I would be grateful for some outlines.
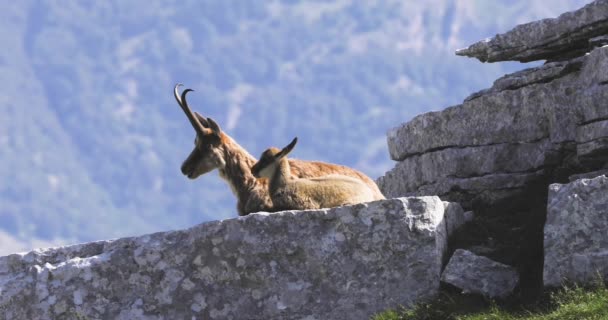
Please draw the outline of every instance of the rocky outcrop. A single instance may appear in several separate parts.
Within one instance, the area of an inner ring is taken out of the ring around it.
[[[595,49],[589,56],[565,62],[556,62],[500,78],[492,88],[470,98],[461,105],[438,112],[424,114],[389,132],[388,142],[391,157],[400,162],[376,182],[387,197],[419,195],[439,195],[444,200],[461,202],[466,209],[479,210],[531,195],[530,188],[535,188],[537,197],[544,197],[546,186],[551,182],[565,182],[566,176],[600,169],[606,162],[608,154],[608,110],[603,101],[608,101],[608,73],[604,72],[608,66],[608,47]]]
[[[436,197],[394,199],[326,210],[252,214],[245,217],[207,223],[185,230],[159,233],[138,237],[98,242],[0,257],[0,319],[52,319],[81,317],[94,319],[364,319],[376,312],[432,297],[438,291],[441,268],[447,246],[448,231],[455,228],[463,212],[456,204],[445,203]]]
[[[566,282],[575,282],[581,284],[590,284],[602,279],[608,279],[608,238],[605,233],[608,228],[608,178],[604,175],[591,179],[582,179],[566,184],[554,184],[550,186],[547,220],[544,230],[544,246],[545,250],[543,279],[546,286],[559,286]]]
[[[563,62],[555,62],[509,75],[497,80],[492,88],[470,96],[463,104],[440,111],[424,114],[388,132],[389,153],[392,159],[399,161],[395,167],[377,181],[386,196],[420,195],[436,194],[449,199],[471,201],[488,197],[486,202],[493,203],[498,199],[516,193],[534,181],[559,169],[568,169],[572,172],[583,172],[599,168],[605,162],[608,151],[608,110],[603,102],[608,100],[608,47],[594,49],[588,56]],[[459,197],[463,193],[471,194],[470,199]]]
[[[474,57],[484,62],[508,61],[508,60],[524,62],[539,60],[561,60],[585,54],[591,46],[599,46],[607,43],[605,36],[608,32],[608,0],[597,0],[576,11],[565,13],[555,19],[546,19],[521,25],[506,33],[478,42],[464,49],[458,50],[456,54],[464,56]]]
[[[478,43],[459,53],[477,57],[483,61],[548,59],[555,60],[540,66],[513,73],[496,80],[491,88],[472,94],[461,104],[436,112],[422,114],[388,132],[388,145],[391,158],[397,162],[396,166],[376,181],[386,197],[437,195],[446,201],[459,202],[464,208],[475,212],[475,217],[452,242],[451,249],[466,248],[497,261],[518,267],[521,290],[537,290],[542,286],[543,228],[546,215],[547,190],[550,183],[565,183],[571,177],[608,168],[608,71],[608,46],[603,46],[608,35],[608,0],[596,1],[577,11],[564,14],[556,19],[549,19],[520,26],[491,40]]]
[[[458,249],[454,253],[442,274],[441,280],[460,289],[465,293],[473,293],[482,295],[491,298],[504,298],[511,294],[518,283],[518,273],[513,267],[493,261],[485,257],[476,255],[470,251]]]

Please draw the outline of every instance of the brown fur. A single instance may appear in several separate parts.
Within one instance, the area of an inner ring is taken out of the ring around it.
[[[199,114],[191,111],[186,100],[187,93],[193,90],[187,89],[180,95],[178,91],[181,84],[177,84],[174,88],[175,99],[187,116],[197,133],[194,148],[181,167],[182,173],[191,179],[195,179],[202,175],[215,169],[219,169],[221,177],[228,182],[233,192],[238,197],[237,208],[239,215],[246,215],[252,212],[265,211],[275,211],[279,210],[273,207],[268,192],[268,181],[264,179],[256,179],[251,172],[251,167],[256,163],[256,159],[230,137],[222,131],[212,118],[206,118]],[[373,180],[360,172],[345,166],[326,163],[290,159],[291,171],[294,176],[302,178],[307,178],[325,176],[331,174],[339,174],[352,177],[362,181],[373,192],[374,200],[385,199]]]
[[[264,177],[270,179],[269,192],[275,209],[288,210],[301,210],[326,208],[372,201],[374,197],[372,190],[359,179],[339,174],[332,174],[320,177],[306,178],[299,178],[292,175],[289,162],[286,156],[298,140],[294,139],[291,144],[282,150],[271,148],[265,151],[258,162],[252,168],[252,174],[257,177]]]
[[[222,132],[221,139],[221,147],[225,164],[224,168],[220,168],[220,176],[229,183],[233,192],[237,198],[237,208],[239,215],[246,215],[252,212],[262,211],[273,212],[281,209],[274,209],[268,190],[268,179],[256,179],[251,172],[251,167],[258,161],[253,157],[247,151],[226,134]],[[374,200],[384,199],[375,182],[360,172],[345,166],[315,161],[308,161],[293,159],[289,159],[289,163],[291,167],[291,173],[298,178],[311,178],[324,176],[332,174],[339,174],[352,177],[360,180],[368,186],[372,191],[374,195]]]

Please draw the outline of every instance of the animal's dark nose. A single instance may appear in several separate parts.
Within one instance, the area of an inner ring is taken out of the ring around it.
[[[181,167],[181,171],[183,175],[189,176],[191,174],[192,170],[189,166],[185,165],[187,164],[185,162]]]

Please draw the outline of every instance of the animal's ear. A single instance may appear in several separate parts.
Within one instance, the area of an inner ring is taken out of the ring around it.
[[[221,134],[221,130],[218,124],[211,118],[207,118],[208,127],[212,130],[213,133],[219,137]]]
[[[290,144],[283,148],[276,156],[277,159],[280,159],[284,157],[291,152],[293,148],[294,148],[299,138],[295,137]]]
[[[209,128],[209,124],[207,120],[208,119],[202,116],[202,115],[195,111],[194,113],[197,118],[202,125],[206,128]]]

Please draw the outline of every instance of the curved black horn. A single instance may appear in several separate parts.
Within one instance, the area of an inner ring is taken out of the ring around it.
[[[198,120],[194,114],[190,109],[187,103],[186,97],[187,93],[195,90],[191,89],[187,89],[183,91],[180,98],[178,89],[182,84],[177,83],[174,89],[174,96],[176,100],[188,118],[196,132],[201,135],[205,132],[204,127]]]

